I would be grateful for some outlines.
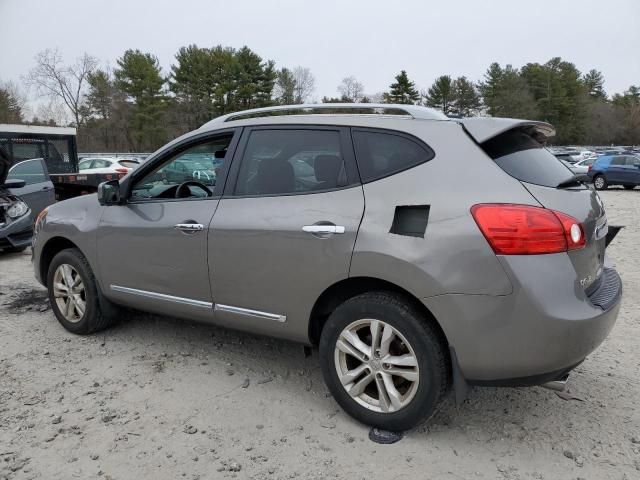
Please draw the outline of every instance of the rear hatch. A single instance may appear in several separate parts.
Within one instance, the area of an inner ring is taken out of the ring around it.
[[[604,254],[606,245],[607,221],[602,202],[596,192],[576,180],[573,173],[543,146],[542,141],[556,133],[551,126],[540,122],[528,122],[504,119],[486,119],[491,121],[498,120],[494,125],[493,136],[489,127],[477,128],[479,122],[469,118],[473,121],[469,124],[462,120],[466,130],[480,145],[483,149],[506,173],[519,180],[522,184],[542,206],[571,216],[582,225],[586,240],[584,248],[567,252],[576,271],[578,280],[588,295],[597,289],[603,272]]]

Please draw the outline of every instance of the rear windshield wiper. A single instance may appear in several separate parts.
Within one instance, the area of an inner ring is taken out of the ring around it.
[[[560,189],[567,188],[582,186],[584,184],[579,179],[577,176],[573,175],[572,177],[568,179],[563,181],[556,185],[556,188]]]

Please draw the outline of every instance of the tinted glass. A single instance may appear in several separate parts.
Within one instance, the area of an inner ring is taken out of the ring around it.
[[[216,180],[225,162],[226,152],[232,137],[228,135],[191,147],[171,157],[135,183],[131,195],[133,200],[140,200],[156,198],[173,198],[206,197],[210,196],[216,184]],[[182,194],[178,195],[178,186],[185,182],[194,182],[204,186],[207,190],[195,185],[188,186],[182,189]]]
[[[334,189],[346,184],[346,178],[341,147],[340,135],[339,131],[317,130],[257,130],[252,132],[245,149],[235,191],[235,195],[271,195],[301,193]]]
[[[24,160],[38,158],[43,158],[44,154],[42,146],[40,143],[21,143],[13,142],[13,154],[15,161],[19,161]]]
[[[572,179],[574,175],[566,166],[547,150],[541,144],[525,131],[519,130],[511,130],[495,137],[482,144],[482,148],[506,173],[515,178],[524,182],[551,187],[555,187]]]
[[[640,158],[633,156],[627,156],[626,159],[626,165],[630,166],[634,166],[638,164],[640,164]]]
[[[81,170],[90,169],[91,167],[92,160],[87,160],[79,162],[78,166],[79,170]]]
[[[433,151],[408,138],[394,134],[357,130],[352,132],[359,171],[363,182],[367,182],[381,178],[396,172],[402,171],[427,161],[434,157]]]
[[[49,181],[43,167],[41,160],[33,160],[31,161],[24,161],[13,166],[8,173],[7,179],[15,179],[24,180],[27,185]]]
[[[610,165],[614,165],[618,166],[625,165],[625,157],[621,156],[617,156],[613,158],[610,164]]]

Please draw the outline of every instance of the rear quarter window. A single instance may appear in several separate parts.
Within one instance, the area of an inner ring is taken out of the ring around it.
[[[572,172],[566,166],[531,135],[526,130],[516,129],[501,134],[487,141],[481,145],[484,150],[502,170],[511,176],[523,182],[550,187],[555,187],[574,178]]]
[[[399,133],[384,132],[353,129],[352,133],[360,175],[363,182],[370,182],[407,169],[431,160],[435,155],[431,148],[409,137]]]

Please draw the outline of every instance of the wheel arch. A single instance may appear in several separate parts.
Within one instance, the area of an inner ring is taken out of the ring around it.
[[[53,259],[60,251],[71,248],[80,248],[70,240],[64,237],[57,236],[49,239],[42,248],[38,267],[39,267],[40,278],[44,286],[47,286],[47,276],[50,264]]]
[[[339,305],[350,298],[370,291],[390,291],[401,295],[416,308],[425,315],[425,317],[438,334],[445,352],[449,353],[449,342],[440,324],[428,308],[414,295],[402,287],[389,281],[371,277],[349,277],[331,285],[318,297],[311,311],[308,329],[308,337],[311,345],[318,345],[323,326],[331,312]]]

